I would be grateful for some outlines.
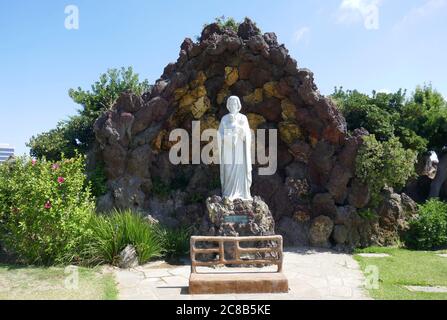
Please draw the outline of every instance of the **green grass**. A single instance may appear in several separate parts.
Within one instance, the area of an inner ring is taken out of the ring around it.
[[[98,268],[78,268],[78,279],[77,286],[66,287],[67,277],[69,280],[74,273],[65,273],[65,269],[60,267],[27,267],[7,265],[0,265],[0,300],[104,300],[117,300],[118,292],[113,275],[100,273]]]
[[[447,300],[447,293],[433,293],[411,292],[403,287],[408,285],[423,286],[447,286],[447,258],[440,257],[435,254],[442,252],[426,251],[414,251],[396,248],[378,248],[374,247],[361,250],[357,250],[356,253],[387,253],[391,257],[381,258],[369,258],[361,257],[356,254],[355,258],[359,263],[363,271],[369,266],[377,266],[379,271],[379,289],[370,289],[369,292],[372,298],[382,300]]]

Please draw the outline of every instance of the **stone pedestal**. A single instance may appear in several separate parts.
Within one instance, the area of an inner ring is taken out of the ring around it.
[[[206,236],[221,236],[234,237],[238,236],[242,237],[247,236],[268,236],[275,235],[275,225],[273,217],[268,206],[261,198],[256,196],[251,200],[236,200],[232,201],[227,198],[223,198],[219,196],[212,196],[206,200],[207,212],[203,220],[200,234]],[[234,250],[232,244],[225,244],[225,257],[232,258]],[[255,248],[270,247],[271,243],[246,243]],[[248,256],[245,258],[261,258],[261,256],[252,257]]]
[[[275,226],[273,217],[268,206],[261,198],[256,196],[251,200],[236,200],[232,201],[228,199],[217,196],[212,196],[206,200],[207,212],[204,218],[201,229],[202,235],[213,236],[269,236],[275,234]]]

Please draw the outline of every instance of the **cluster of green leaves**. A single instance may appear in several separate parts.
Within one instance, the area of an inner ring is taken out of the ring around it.
[[[94,169],[88,172],[88,181],[90,182],[91,186],[92,193],[94,197],[99,197],[103,195],[107,192],[107,179],[104,166],[104,163],[100,162],[99,162],[95,165]]]
[[[69,90],[69,95],[74,102],[81,105],[77,115],[59,123],[56,128],[32,137],[27,145],[31,150],[31,156],[38,158],[44,157],[49,160],[56,161],[60,160],[63,154],[68,157],[73,157],[77,152],[84,154],[90,149],[94,139],[93,125],[95,121],[102,112],[111,108],[118,98],[123,92],[130,91],[140,95],[149,89],[149,84],[147,80],[140,81],[138,74],[134,73],[133,69],[129,67],[130,68],[110,69],[99,77],[101,78],[91,86],[91,90],[84,90],[81,88]]]
[[[190,238],[192,234],[192,229],[193,228],[189,227],[182,226],[177,228],[171,228],[159,227],[159,236],[162,244],[163,250],[163,254],[166,258],[171,259],[175,258],[182,257],[188,254],[190,249]]]
[[[419,139],[426,140],[428,150],[440,151],[447,143],[447,103],[441,94],[435,90],[430,86],[423,87],[418,87],[409,101],[404,106],[401,113],[401,119],[397,134],[402,137],[403,143],[408,143],[408,148],[412,147],[410,143],[413,139],[406,139],[406,132],[410,132],[410,137],[415,133]]]
[[[371,190],[373,203],[378,201],[381,190],[386,186],[396,188],[402,188],[410,177],[415,176],[415,165],[417,156],[416,152],[410,149],[405,149],[396,137],[392,137],[387,141],[379,142],[374,135],[364,136],[364,142],[359,151],[356,160],[356,176],[364,183],[368,184]]]
[[[118,211],[105,215],[92,215],[88,225],[91,230],[91,236],[84,245],[83,256],[83,262],[87,264],[101,264],[108,263],[114,265],[118,264],[119,254],[127,245],[133,245],[137,253],[140,263],[144,263],[155,257],[160,257],[162,254],[162,244],[159,238],[158,226],[150,224],[140,215],[128,210],[123,212]]]
[[[429,250],[447,247],[447,203],[436,199],[431,199],[419,207],[419,215],[410,222],[410,228],[405,237],[405,241],[408,246],[412,248]]]
[[[377,215],[376,211],[375,211],[370,208],[366,208],[358,210],[358,215],[363,218],[369,220],[374,220],[376,217],[377,219]]]
[[[162,257],[171,258],[185,256],[189,251],[189,241],[191,234],[191,229],[182,227],[177,229],[167,228],[159,224],[151,223],[140,214],[129,210],[123,211],[115,211],[109,214],[96,215],[92,215],[89,223],[89,227],[91,231],[90,237],[83,247],[83,263],[90,265],[94,265],[108,263],[114,265],[118,264],[120,252],[128,245],[133,245],[136,250],[140,264],[144,264],[152,259]]]
[[[162,181],[161,178],[155,177],[153,177],[152,182],[152,190],[153,194],[158,196],[163,199],[166,199],[169,195],[171,193],[171,189],[169,185]]]
[[[168,183],[164,182],[160,177],[153,177],[152,182],[153,183],[152,190],[154,194],[162,198],[166,198],[175,190],[180,190],[185,191],[189,183],[189,179],[187,175],[183,173],[177,173],[172,180]]]
[[[149,84],[147,80],[140,82],[138,74],[134,73],[132,67],[116,69],[110,69],[99,77],[101,78],[91,86],[91,90],[86,91],[81,88],[69,90],[69,95],[74,101],[83,107],[79,111],[80,115],[94,120],[101,115],[103,111],[109,109],[116,101],[123,92],[130,91],[138,95],[142,95],[145,91],[149,89]]]
[[[227,17],[223,15],[222,16],[215,18],[214,22],[218,25],[220,29],[229,29],[237,33],[240,25],[241,23],[236,21],[235,19],[231,17]],[[257,34],[261,34],[261,31],[253,21],[252,22],[255,26]],[[243,21],[251,20],[247,17],[243,19],[245,20]],[[196,36],[197,40],[201,40],[199,36]],[[204,28],[209,24],[207,23],[202,27]]]
[[[63,154],[68,158],[74,157],[77,153],[86,154],[94,139],[93,130],[93,123],[91,119],[79,115],[71,117],[67,120],[59,122],[55,129],[40,134],[31,138],[27,145],[30,149],[31,156],[37,158],[45,158],[52,161],[59,161],[62,157]]]
[[[206,196],[204,194],[197,192],[189,192],[185,200],[185,204],[193,204],[202,203],[206,200]]]
[[[336,88],[332,97],[336,102],[346,118],[349,130],[363,127],[376,136],[378,141],[387,141],[396,136],[405,148],[411,149],[420,153],[429,150],[440,151],[446,143],[447,129],[447,104],[441,94],[428,85],[417,88],[408,99],[406,91],[400,90],[394,93],[381,93],[373,92],[371,96],[359,92],[355,90],[346,90]]]
[[[76,259],[78,247],[88,236],[89,232],[88,224],[94,205],[88,184],[86,182],[84,171],[84,155],[69,159],[63,158],[56,163],[41,159],[36,161],[25,157],[20,157],[0,165],[0,240],[7,249],[14,253],[26,263],[39,264],[69,263]]]
[[[222,29],[230,29],[236,32],[237,32],[239,27],[240,23],[236,22],[235,18],[229,17],[228,18],[223,15],[224,16],[218,17],[215,20],[215,21],[219,26]]]

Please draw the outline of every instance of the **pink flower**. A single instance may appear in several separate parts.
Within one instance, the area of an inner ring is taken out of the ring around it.
[[[52,206],[51,202],[49,201],[47,201],[44,206],[45,209],[50,209]]]
[[[55,162],[52,166],[53,171],[54,170],[58,170],[60,167],[60,165],[56,163]]]
[[[65,181],[66,180],[62,177],[58,177],[57,181],[59,184],[63,184]]]
[[[34,166],[37,162],[37,160],[36,159],[32,159],[31,162],[32,165]]]

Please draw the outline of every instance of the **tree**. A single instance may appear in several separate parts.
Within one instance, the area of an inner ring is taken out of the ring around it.
[[[332,98],[334,99],[346,118],[349,130],[353,130],[362,127],[372,134],[376,135],[376,138],[381,141],[386,141],[394,136],[395,128],[395,123],[394,112],[401,107],[402,99],[402,92],[400,91],[395,94],[374,93],[371,97],[356,90],[350,90],[344,91],[343,88],[336,88]]]
[[[48,160],[57,161],[64,155],[69,158],[74,157],[77,152],[85,155],[94,139],[92,127],[93,125],[91,120],[87,117],[77,115],[69,118],[69,120],[59,122],[56,127],[56,128],[38,135],[32,137],[27,145],[31,148],[30,153],[31,157],[40,158],[44,157]]]
[[[343,88],[336,88],[332,96],[347,120],[349,130],[364,127],[380,141],[385,141],[397,136],[405,148],[414,150],[421,154],[429,150],[440,151],[447,142],[447,103],[440,93],[433,89],[431,85],[418,86],[413,94],[407,98],[405,90],[399,90],[394,93],[378,93],[373,91],[372,95],[367,95],[354,90],[343,90]]]
[[[73,157],[77,152],[84,154],[90,149],[94,139],[93,124],[102,112],[112,107],[115,102],[121,94],[126,91],[131,91],[136,94],[141,95],[150,88],[148,80],[140,81],[138,74],[134,73],[132,67],[118,69],[110,69],[105,73],[91,86],[91,90],[86,91],[81,88],[73,89],[69,89],[69,96],[77,103],[81,105],[77,115],[71,117],[67,120],[58,123],[56,128],[32,137],[27,145],[30,149],[31,156],[39,158],[44,157],[50,160],[56,161],[61,159],[63,153],[66,157]]]
[[[349,131],[362,127],[366,129],[376,137],[378,141],[385,142],[397,138],[404,148],[414,151],[423,156],[428,151],[433,150],[439,155],[447,143],[447,104],[443,96],[430,85],[418,86],[412,94],[407,98],[406,91],[400,90],[391,94],[373,92],[371,96],[355,91],[345,90],[336,87],[332,96],[347,120]],[[442,186],[447,182],[447,152],[442,152],[436,178],[433,180],[430,193],[430,197],[439,197]]]
[[[423,86],[418,86],[412,96],[407,102],[402,110],[400,117],[399,126],[406,128],[415,132],[418,136],[423,137],[427,140],[427,149],[440,152],[447,143],[447,103],[440,93],[433,89],[431,85],[425,85]]]
[[[149,89],[149,84],[147,80],[140,82],[138,74],[134,73],[132,67],[116,69],[110,69],[105,73],[100,76],[99,81],[95,82],[91,87],[91,91],[85,91],[79,87],[76,89],[69,89],[69,95],[74,101],[82,106],[82,110],[79,110],[80,115],[87,117],[91,119],[96,119],[105,110],[109,109],[124,91],[131,91],[139,96]]]

